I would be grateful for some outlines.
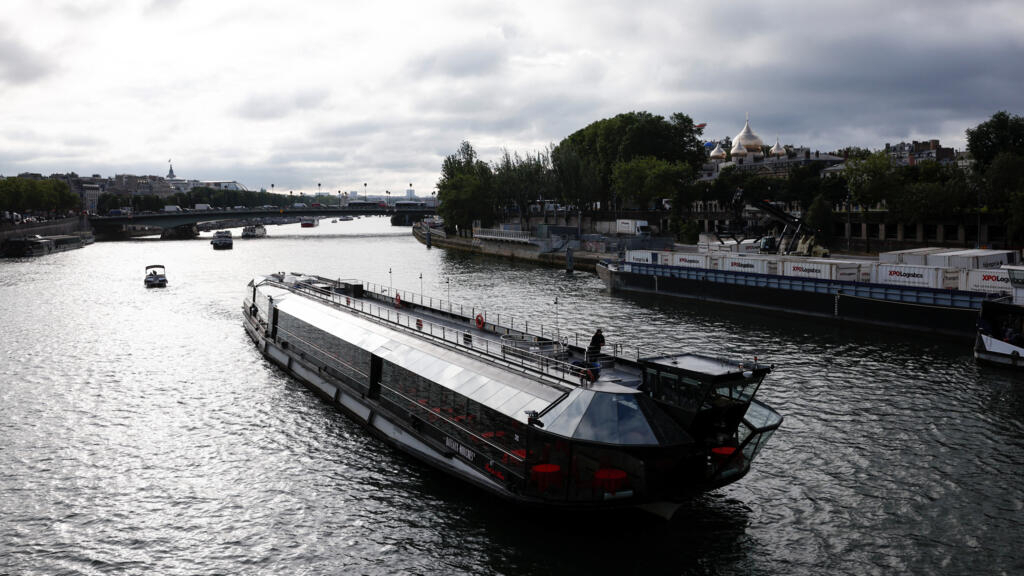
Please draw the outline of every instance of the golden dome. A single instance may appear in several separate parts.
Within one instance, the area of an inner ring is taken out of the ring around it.
[[[735,142],[742,144],[746,150],[755,156],[760,156],[762,153],[763,141],[751,130],[749,123],[749,115],[748,116],[744,128],[734,139]]]
[[[735,158],[741,158],[747,156],[748,152],[742,143],[738,140],[736,140],[730,152],[731,156]]]
[[[724,160],[727,155],[724,149],[722,148],[720,143],[717,143],[715,148],[709,155],[712,160]]]
[[[777,140],[776,145],[771,148],[770,153],[772,156],[779,157],[783,156],[787,153],[784,147],[782,147],[778,139]]]

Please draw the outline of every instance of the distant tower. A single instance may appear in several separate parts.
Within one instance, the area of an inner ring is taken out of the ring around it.
[[[166,177],[168,179],[176,179],[176,177],[173,170],[173,166],[171,163],[171,159],[168,160],[169,166],[169,171]]]

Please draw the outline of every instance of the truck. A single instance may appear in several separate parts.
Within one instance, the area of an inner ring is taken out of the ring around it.
[[[622,219],[618,219],[616,222],[616,234],[622,235],[641,236],[651,236],[651,229],[646,220]]]
[[[194,210],[210,210],[211,208],[212,207],[208,204],[202,203],[198,203],[194,205]]]
[[[182,210],[180,206],[176,205],[165,205],[163,209],[163,211],[168,213],[173,212],[181,212]]]
[[[307,208],[307,205],[304,203],[300,203],[296,202],[298,203],[294,203],[292,207],[295,208]]]

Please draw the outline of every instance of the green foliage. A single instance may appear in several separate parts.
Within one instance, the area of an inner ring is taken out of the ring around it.
[[[558,182],[552,170],[548,152],[540,152],[520,157],[518,153],[512,154],[505,150],[500,160],[492,166],[494,193],[497,211],[502,218],[514,213],[525,214],[531,201],[538,199],[554,199],[558,197]]]
[[[706,158],[700,140],[700,130],[695,127],[689,116],[679,113],[673,114],[669,120],[646,112],[631,112],[595,122],[563,139],[553,151],[552,158],[567,199],[582,199],[607,206],[612,196],[612,175],[617,163],[627,163],[636,158],[649,157],[673,163],[677,162],[688,164],[695,172]],[[592,184],[582,185],[591,175],[596,176],[596,190],[590,190]],[[567,146],[572,148],[571,153],[563,153],[562,149]]]
[[[71,210],[78,210],[80,206],[80,198],[70,190],[65,181],[49,178],[40,180],[25,178],[6,178],[0,180],[0,210],[6,210],[20,212],[32,211],[37,212],[59,212]]]
[[[878,151],[863,159],[852,159],[846,162],[845,171],[847,185],[852,202],[860,205],[862,211],[882,203],[886,199],[887,193],[892,187],[894,182],[891,159],[886,151]]]
[[[976,128],[966,130],[967,146],[976,163],[975,168],[983,174],[1001,153],[1024,155],[1024,117],[1009,114],[1005,111],[996,112],[988,121],[979,124]]]
[[[804,218],[804,220],[813,231],[816,241],[823,246],[830,247],[833,234],[832,220],[833,216],[832,209],[832,203],[825,194],[818,194],[811,203]]]
[[[469,141],[463,141],[458,152],[445,158],[442,165],[442,174],[437,184],[439,205],[438,212],[445,220],[446,228],[453,230],[457,226],[461,229],[470,229],[474,220],[480,220],[486,226],[493,222],[495,215],[495,199],[493,174],[489,166],[477,157],[476,153]]]
[[[648,156],[644,156],[616,163],[613,168],[611,180],[613,193],[619,206],[648,209],[659,206],[661,199],[675,199],[681,196],[693,177],[693,170],[682,162],[671,162]]]

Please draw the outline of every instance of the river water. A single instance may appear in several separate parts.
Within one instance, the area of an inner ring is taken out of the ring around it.
[[[302,229],[295,225],[269,227],[266,240],[236,240],[232,251],[213,251],[206,240],[110,242],[36,259],[0,261],[0,574],[1024,574],[1024,375],[974,365],[969,344],[862,331],[663,298],[608,295],[595,275],[428,249],[380,217]],[[603,327],[609,343],[642,344],[647,352],[692,351],[775,363],[759,394],[786,419],[743,481],[688,502],[670,522],[637,513],[582,516],[523,511],[496,501],[391,450],[260,357],[241,326],[241,299],[252,275],[283,270],[373,281],[478,306],[567,332]],[[142,269],[150,263],[167,265],[169,288],[144,290]]]

